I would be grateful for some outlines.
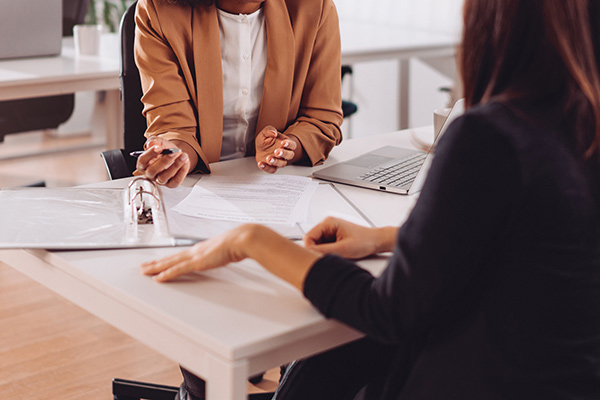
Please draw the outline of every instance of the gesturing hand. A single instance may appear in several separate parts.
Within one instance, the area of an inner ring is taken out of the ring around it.
[[[289,164],[299,160],[302,154],[302,149],[296,138],[292,136],[288,136],[278,132],[273,126],[267,126],[258,134],[255,140],[256,160],[258,167],[269,173],[274,173],[280,168],[284,167]]]

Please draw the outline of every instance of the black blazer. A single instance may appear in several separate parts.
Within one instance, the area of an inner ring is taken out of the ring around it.
[[[352,263],[334,256],[326,256],[315,264],[305,282],[304,293],[322,313],[359,329],[375,340],[389,344],[399,352],[408,343],[419,342],[421,349],[409,366],[391,363],[374,392],[382,393],[385,399],[419,400],[462,399],[600,399],[600,206],[598,200],[599,181],[592,182],[589,172],[576,155],[569,135],[544,122],[554,118],[524,118],[539,111],[515,112],[515,107],[492,103],[472,110],[454,122],[441,140],[427,180],[413,211],[399,232],[396,248],[386,270],[377,279]]]

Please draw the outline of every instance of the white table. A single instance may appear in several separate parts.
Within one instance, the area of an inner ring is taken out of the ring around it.
[[[426,63],[428,59],[438,59],[442,57],[454,57],[459,38],[453,35],[449,34],[382,23],[353,20],[340,20],[340,26],[342,45],[342,65],[373,61],[390,60],[399,60],[399,77],[397,93],[399,107],[397,125],[398,129],[406,129],[409,125],[409,102],[410,58],[418,58]]]
[[[202,377],[207,381],[207,399],[212,400],[241,400],[246,398],[246,380],[249,376],[293,360],[335,347],[362,337],[360,333],[338,322],[324,318],[291,286],[266,272],[252,261],[246,261],[220,269],[186,277],[174,283],[158,284],[139,272],[141,262],[176,252],[182,248],[144,249],[79,251],[9,250],[0,251],[0,260],[18,270]],[[342,192],[377,225],[399,224],[414,204],[414,198],[339,185]],[[385,144],[410,145],[410,133],[405,131],[371,137],[348,140],[334,150],[326,165],[358,154],[363,151]],[[261,174],[251,158],[213,164],[213,174]],[[359,262],[377,275],[385,265],[385,256]],[[304,167],[287,167],[283,173],[308,176],[313,169]],[[124,186],[124,181],[112,181],[101,186]],[[430,136],[431,127],[418,132],[422,138]],[[188,177],[188,184],[194,183],[195,177]]]
[[[122,139],[122,115],[119,88],[119,47],[118,34],[103,34],[101,41],[101,48],[98,56],[79,56],[75,54],[73,37],[63,38],[62,52],[60,56],[5,60],[0,61],[0,100],[7,100],[29,98],[74,93],[80,91],[105,91],[103,107],[99,108],[101,113],[96,119],[100,124],[94,133],[95,137],[104,142],[108,148],[118,148]]]

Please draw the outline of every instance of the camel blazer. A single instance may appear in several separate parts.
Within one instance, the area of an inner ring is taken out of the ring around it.
[[[145,137],[158,135],[169,140],[183,140],[195,149],[200,158],[196,170],[210,172],[209,163],[219,161],[222,141],[223,97],[219,26],[216,5],[198,5],[194,7],[170,4],[161,0],[138,0],[136,15],[135,59],[140,71],[143,91],[144,114],[149,125]],[[266,0],[263,5],[266,25],[268,58],[264,81],[264,87],[256,130],[260,132],[266,125],[272,125],[280,132],[296,135],[313,166],[323,162],[333,147],[341,142],[341,51],[338,16],[332,0]],[[250,149],[247,155],[254,155],[254,149]]]

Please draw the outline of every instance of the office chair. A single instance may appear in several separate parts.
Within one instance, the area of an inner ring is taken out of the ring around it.
[[[135,169],[136,159],[130,156],[129,153],[143,148],[145,141],[144,133],[147,127],[146,119],[142,114],[143,105],[141,101],[142,91],[140,77],[134,58],[135,14],[136,1],[128,7],[121,20],[119,29],[120,47],[120,87],[123,116],[124,149],[113,149],[101,152],[110,180],[117,179],[131,176]]]
[[[349,117],[358,111],[358,107],[356,103],[348,100],[342,100],[342,112],[345,119]],[[347,65],[342,65],[342,81],[344,78],[344,76],[353,74],[353,70],[351,66]]]
[[[0,101],[0,142],[4,141],[4,137],[8,134],[47,129],[56,129],[61,124],[69,119],[74,109],[74,94],[14,100]],[[88,6],[90,0],[63,0],[63,36],[72,36],[73,25],[83,23]]]
[[[110,179],[117,179],[131,176],[135,169],[136,159],[130,156],[129,153],[143,148],[145,141],[144,133],[147,127],[146,119],[142,114],[143,105],[141,101],[142,93],[139,71],[135,63],[134,56],[135,14],[136,1],[129,6],[122,18],[119,29],[121,50],[120,79],[120,85],[123,115],[124,148],[108,150],[101,153]],[[343,100],[342,105],[343,114],[345,118],[357,112],[357,105],[349,101]],[[351,66],[342,66],[342,78],[347,74],[352,74]]]

